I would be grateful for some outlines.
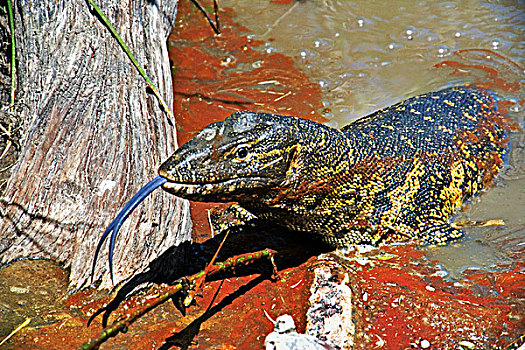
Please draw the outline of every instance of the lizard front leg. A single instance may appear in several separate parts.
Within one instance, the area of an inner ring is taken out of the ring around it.
[[[257,219],[257,216],[252,213],[238,204],[235,203],[224,209],[214,209],[210,210],[210,222],[215,233],[219,235],[224,233],[228,230],[235,229],[233,228],[249,225],[255,220]]]

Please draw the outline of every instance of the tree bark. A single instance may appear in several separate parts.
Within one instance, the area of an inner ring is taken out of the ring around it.
[[[114,216],[139,188],[156,175],[157,167],[176,147],[175,129],[153,95],[148,94],[145,83],[109,31],[90,9],[87,1],[19,0],[15,2],[18,82],[17,88],[23,132],[21,156],[12,173],[0,205],[0,259],[3,264],[22,257],[44,257],[63,262],[70,268],[70,288],[77,289],[89,284],[93,254],[98,240]],[[191,224],[187,202],[171,197],[159,190],[145,200],[130,217],[119,234],[115,250],[114,269],[116,283],[140,270],[169,247],[189,239]],[[116,0],[96,0],[98,5],[113,24],[170,106],[172,102],[172,83],[166,41],[175,19],[177,1],[159,0],[139,0],[124,2]],[[110,287],[105,245],[94,275],[104,275],[101,287]]]

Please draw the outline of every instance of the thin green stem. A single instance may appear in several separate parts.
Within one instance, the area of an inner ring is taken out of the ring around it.
[[[31,319],[32,318],[26,318],[26,320],[15,329],[0,342],[0,345],[2,345],[9,339],[19,331],[30,323]]]
[[[11,38],[11,75],[10,98],[10,105],[12,110],[14,108],[15,96],[15,83],[16,71],[15,48],[15,40],[14,23],[14,19],[12,7],[11,0],[7,0],[9,23]]]
[[[158,90],[134,56],[128,47],[124,42],[116,30],[101,10],[96,4],[93,0],[87,0],[89,4],[99,16],[115,38],[116,38],[120,45],[139,72],[145,80],[148,85],[158,99],[163,108],[169,116],[170,120],[174,121],[174,116],[170,109],[158,91]]]

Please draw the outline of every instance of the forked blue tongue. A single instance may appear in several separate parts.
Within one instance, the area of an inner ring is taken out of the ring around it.
[[[167,179],[159,176],[157,176],[138,191],[125,205],[108,227],[100,239],[96,248],[93,261],[91,279],[91,283],[93,283],[93,279],[97,258],[102,245],[109,234],[111,233],[108,257],[109,255],[109,264],[111,280],[113,284],[113,266],[112,268],[114,246],[117,235],[123,223],[136,207],[151,193],[157,188],[167,182]]]

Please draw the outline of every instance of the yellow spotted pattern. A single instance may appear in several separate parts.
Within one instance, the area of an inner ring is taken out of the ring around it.
[[[497,112],[497,103],[491,94],[477,88],[455,87],[414,97],[359,119],[339,130],[304,119],[245,111],[235,113],[221,122],[212,124],[179,149],[161,166],[160,174],[175,184],[164,188],[177,196],[199,201],[238,202],[237,209],[246,210],[243,219],[258,217],[292,229],[317,235],[323,240],[338,247],[362,243],[374,244],[403,239],[412,239],[424,244],[442,244],[462,236],[462,232],[452,227],[449,222],[451,216],[467,200],[489,185],[501,167],[505,152],[507,119]]]
[[[402,239],[415,239],[424,244],[443,244],[462,235],[461,231],[452,228],[449,223],[450,216],[469,198],[488,185],[499,170],[505,150],[501,142],[505,136],[505,118],[497,113],[494,100],[487,92],[472,88],[458,87],[418,96],[360,119],[341,129],[347,141],[345,147],[332,145],[339,134],[320,133],[314,137],[305,132],[304,138],[309,141],[296,150],[299,156],[290,167],[289,181],[283,187],[279,198],[272,197],[267,206],[255,206],[247,204],[248,209],[255,209],[257,215],[283,224],[293,229],[316,233],[325,241],[335,246],[346,246],[359,243],[373,243]]]

